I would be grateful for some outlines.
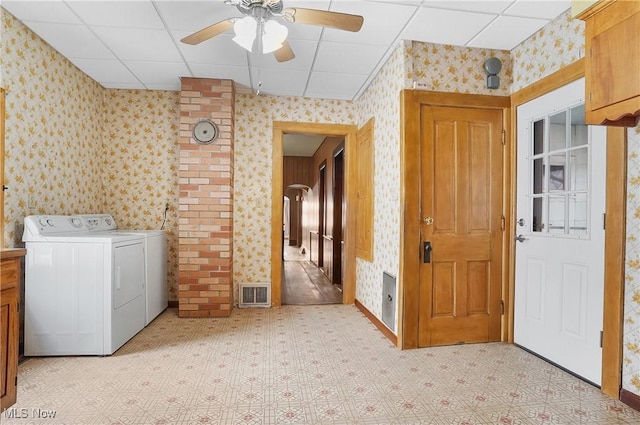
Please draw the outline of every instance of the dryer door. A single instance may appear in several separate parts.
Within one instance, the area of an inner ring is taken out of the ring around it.
[[[114,261],[113,304],[113,309],[116,310],[135,299],[143,296],[144,290],[145,277],[144,262],[144,246],[142,241],[131,244],[116,246],[114,249]]]

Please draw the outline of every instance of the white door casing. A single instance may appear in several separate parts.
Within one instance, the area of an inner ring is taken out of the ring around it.
[[[604,222],[605,200],[606,128],[584,125],[584,78],[563,87],[520,106],[517,111],[517,149],[517,213],[516,233],[522,240],[516,242],[515,303],[514,314],[514,342],[598,385],[601,383],[602,355],[600,336],[603,318],[604,274]]]

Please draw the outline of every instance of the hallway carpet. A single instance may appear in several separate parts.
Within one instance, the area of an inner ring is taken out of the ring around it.
[[[174,308],[165,312],[111,357],[90,357],[31,358],[19,366],[18,403],[2,415],[2,424],[122,424],[126,425],[219,424],[605,424],[640,424],[640,414],[617,401],[602,395],[599,390],[512,345],[498,343],[466,345],[402,351],[393,346],[354,306],[340,305],[287,306],[277,309],[235,309],[229,319],[179,319]],[[35,408],[56,413],[54,418],[34,419]],[[8,413],[27,415],[20,419],[6,417]]]

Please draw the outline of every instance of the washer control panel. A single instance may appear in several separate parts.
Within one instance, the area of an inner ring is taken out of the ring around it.
[[[48,235],[54,235],[64,233],[78,233],[89,231],[79,216],[49,215],[34,215],[25,217],[24,222],[24,228],[23,241],[35,240]]]
[[[80,215],[78,216],[83,222],[86,227],[89,231],[106,231],[118,229],[117,228],[115,221],[110,214],[86,214],[84,215]]]

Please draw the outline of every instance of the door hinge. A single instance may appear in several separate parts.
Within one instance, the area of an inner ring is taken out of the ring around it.
[[[18,381],[18,377],[16,375],[15,378],[14,383],[17,388]]]
[[[606,213],[603,213],[603,230],[606,230]]]
[[[502,141],[501,139],[502,143],[503,146],[506,145],[506,130],[504,129],[502,129],[502,133],[501,135]]]
[[[505,231],[506,227],[506,218],[503,214],[501,217],[501,230],[504,231]]]
[[[600,331],[600,348],[604,347],[603,346],[603,331]]]
[[[500,307],[501,315],[504,315],[505,307],[504,302],[502,299],[500,302]]]

